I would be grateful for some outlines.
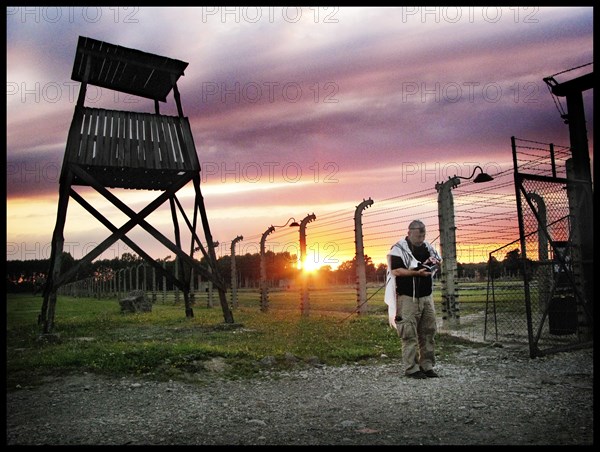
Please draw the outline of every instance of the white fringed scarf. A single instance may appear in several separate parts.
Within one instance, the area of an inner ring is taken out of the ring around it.
[[[396,277],[391,274],[391,257],[396,256],[401,258],[407,269],[417,269],[419,262],[413,254],[405,237],[391,247],[390,251],[387,255],[386,290],[385,291],[384,300],[388,308],[389,323],[391,327],[397,329],[395,320],[397,308],[396,303]],[[430,256],[441,261],[441,258],[435,249],[427,242],[423,242],[428,250]],[[414,278],[413,280],[413,297],[414,295]]]

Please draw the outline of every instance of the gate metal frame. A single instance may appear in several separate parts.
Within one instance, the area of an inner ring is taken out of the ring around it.
[[[553,145],[549,146],[549,160],[551,175],[521,172],[518,160],[516,138],[511,136],[514,168],[514,177],[519,229],[519,240],[521,247],[521,257],[520,261],[523,278],[525,304],[530,355],[532,358],[545,354],[587,345],[593,323],[590,300],[586,300],[586,295],[583,289],[581,255],[581,244],[575,231],[577,219],[573,213],[578,211],[571,206],[573,199],[569,197],[569,212],[560,219],[568,220],[568,235],[566,239],[567,248],[572,251],[571,258],[562,252],[560,246],[564,240],[557,240],[542,217],[540,206],[533,202],[535,196],[527,186],[529,182],[548,185],[560,185],[567,189],[568,194],[580,191],[581,186],[588,182],[569,177],[569,160],[566,161],[567,177],[557,177]],[[560,345],[555,345],[543,350],[540,346],[540,340],[549,320],[549,311],[552,304],[552,298],[557,290],[556,283],[553,278],[549,297],[542,314],[537,330],[534,332],[534,321],[532,311],[532,293],[531,289],[532,271],[527,252],[527,238],[532,232],[526,230],[525,221],[527,212],[532,213],[537,225],[534,231],[543,235],[554,255],[554,261],[559,267],[559,271],[566,276],[566,286],[561,290],[571,293],[577,308],[577,326],[576,337]],[[565,207],[560,205],[558,209]]]

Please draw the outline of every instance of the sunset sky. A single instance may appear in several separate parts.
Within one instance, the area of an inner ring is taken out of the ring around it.
[[[281,226],[292,216],[298,221],[313,212],[318,219],[308,226],[309,248],[316,249],[310,237],[321,236],[321,256],[337,252],[341,261],[351,257],[354,208],[363,200],[373,198],[372,215],[387,204],[378,202],[410,196],[419,216],[429,213],[431,239],[438,235],[435,184],[455,174],[468,177],[476,164],[493,174],[503,173],[511,182],[510,136],[569,145],[569,132],[543,78],[593,62],[593,9],[589,7],[467,7],[327,8],[217,7],[211,8],[93,7],[7,7],[7,260],[48,258],[57,209],[58,179],[80,83],[70,80],[79,35],[188,62],[185,74],[178,82],[184,113],[189,118],[202,170],[201,183],[213,237],[223,245],[219,255],[226,254],[234,237],[244,235],[244,251],[256,252],[261,235],[270,225]],[[77,259],[110,234],[71,199],[64,233],[69,252]],[[153,113],[153,101],[89,86],[86,106]],[[158,193],[122,190],[118,196],[135,211],[145,207]],[[171,253],[140,230],[131,236],[156,259]],[[390,245],[405,232],[407,221],[391,216],[382,241]],[[99,210],[106,208],[117,225],[125,219],[94,191],[80,189]],[[173,234],[168,204],[148,220],[167,235]],[[589,145],[593,153],[593,89],[584,93]],[[592,65],[555,76],[560,83],[594,69]],[[271,236],[281,242],[297,242],[297,228]],[[169,96],[160,113],[177,115],[173,97]],[[121,243],[109,251],[118,256],[129,249]],[[192,192],[188,186],[181,193],[181,200],[189,200]],[[385,260],[385,251],[372,251],[378,261]],[[337,218],[340,224],[343,234],[336,237]],[[514,188],[508,185],[505,192],[514,197]],[[511,241],[504,236],[495,243]]]

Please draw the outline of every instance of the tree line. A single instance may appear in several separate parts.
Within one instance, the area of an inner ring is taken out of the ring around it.
[[[15,260],[7,261],[7,292],[28,292],[39,293],[43,288],[49,267],[49,258],[35,260]],[[90,278],[106,281],[112,279],[119,270],[131,268],[145,263],[142,258],[132,253],[123,253],[120,258],[100,259],[83,266],[76,276],[75,280]],[[271,286],[294,284],[300,274],[297,264],[297,256],[288,252],[275,253],[267,250],[265,257],[267,280]],[[329,265],[324,265],[311,274],[313,284],[322,286],[335,285],[351,285],[356,283],[356,258],[341,263],[336,270]],[[260,284],[260,272],[261,258],[259,253],[235,256],[237,287],[242,288],[258,288]],[[517,276],[521,275],[520,254],[518,248],[508,253],[502,262],[492,257],[489,267],[496,278],[504,276]],[[478,280],[486,280],[488,273],[488,262],[479,263],[457,263],[458,278]],[[383,263],[375,265],[370,257],[365,255],[366,278],[368,283],[385,284],[387,265]],[[231,256],[227,255],[217,259],[218,271],[228,287],[231,283]],[[63,252],[61,263],[61,274],[74,267],[77,262],[69,253]],[[170,256],[155,260],[174,274],[176,261]],[[203,257],[198,263],[207,268],[207,263]]]
[[[36,260],[17,260],[7,261],[7,292],[38,292],[43,289],[50,264],[48,259],[38,259]],[[105,281],[113,279],[117,272],[144,264],[144,260],[136,254],[125,253],[119,258],[97,260],[81,267],[74,280],[92,278]],[[271,286],[282,284],[292,284],[300,274],[297,264],[298,260],[297,256],[288,252],[275,253],[268,250],[265,254],[266,275]],[[235,256],[237,285],[241,288],[258,288],[260,284],[261,257],[259,253]],[[351,284],[355,281],[356,264],[353,260],[342,263],[335,271],[328,265],[322,267],[312,276],[322,284]],[[231,286],[231,256],[222,256],[217,261],[217,268],[226,285]],[[368,281],[377,281],[377,276],[385,275],[385,266],[376,269],[370,257],[365,256],[365,261]],[[63,251],[61,263],[61,274],[71,269],[78,262],[68,253]],[[174,275],[176,262],[171,256],[155,260]],[[201,266],[208,269],[208,262],[203,258],[195,261]]]

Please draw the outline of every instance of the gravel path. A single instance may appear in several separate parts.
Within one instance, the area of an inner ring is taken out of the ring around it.
[[[593,445],[593,349],[568,351],[530,360],[524,347],[465,348],[450,361],[437,363],[438,379],[415,380],[404,378],[398,361],[382,358],[380,363],[371,365],[317,366],[302,370],[274,373],[264,372],[263,378],[246,381],[229,381],[217,378],[207,386],[178,382],[156,382],[130,378],[110,379],[86,373],[47,380],[41,387],[22,387],[7,392],[7,445],[18,445],[379,445],[405,444],[448,445]]]

